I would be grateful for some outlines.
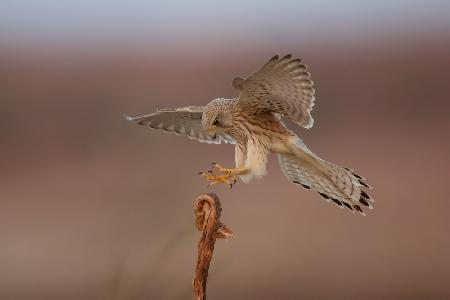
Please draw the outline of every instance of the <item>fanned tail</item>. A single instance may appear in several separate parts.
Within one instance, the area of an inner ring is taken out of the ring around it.
[[[334,202],[337,206],[361,213],[365,215],[363,208],[373,208],[371,203],[375,202],[362,188],[372,189],[365,181],[365,178],[357,174],[351,169],[342,167],[325,161],[314,154],[300,140],[295,146],[293,154],[278,154],[280,166],[283,172],[290,181],[305,188],[315,190],[328,202]]]

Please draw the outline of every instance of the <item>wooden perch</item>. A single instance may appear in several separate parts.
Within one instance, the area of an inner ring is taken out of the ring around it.
[[[218,196],[212,193],[199,196],[194,203],[195,221],[195,226],[202,234],[198,244],[198,257],[193,280],[194,300],[202,300],[206,299],[206,288],[208,272],[214,249],[216,239],[222,239],[230,237],[234,237],[232,231],[225,225],[220,222],[221,208],[220,202]]]

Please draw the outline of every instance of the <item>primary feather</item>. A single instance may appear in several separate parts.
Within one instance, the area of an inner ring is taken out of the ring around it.
[[[233,144],[234,140],[229,136],[225,134],[217,134],[211,135],[204,130],[201,123],[204,107],[196,106],[189,106],[173,109],[161,109],[154,113],[148,115],[137,117],[125,117],[128,121],[155,129],[159,129],[164,131],[181,135],[185,135],[191,139],[195,139],[201,142],[219,144],[223,142]]]
[[[287,117],[297,124],[306,128],[311,128],[313,124],[313,119],[310,113],[314,105],[315,93],[311,76],[307,69],[306,65],[302,63],[300,59],[292,59],[292,55],[287,55],[281,58],[276,55],[263,66],[262,68],[245,79],[237,78],[233,79],[233,86],[240,91],[239,100],[241,105],[245,106],[254,111],[264,112],[269,111],[281,114]]]

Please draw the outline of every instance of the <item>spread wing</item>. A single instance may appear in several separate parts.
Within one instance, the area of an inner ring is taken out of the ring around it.
[[[257,112],[272,111],[283,115],[300,125],[306,128],[312,127],[313,123],[313,119],[310,113],[314,105],[314,94],[313,83],[310,78],[310,74],[305,66],[300,59],[292,59],[292,55],[286,55],[280,59],[277,54],[262,67],[262,68],[245,79],[237,78],[233,79],[233,86],[240,91],[239,101],[242,106]]]
[[[195,139],[201,142],[219,144],[223,142],[233,144],[236,142],[230,136],[223,134],[219,134],[211,135],[204,131],[201,122],[204,107],[190,106],[189,107],[185,107],[173,109],[161,109],[152,114],[138,117],[125,117],[129,121],[141,125],[147,126],[153,129],[159,129],[164,131],[181,135],[186,135],[188,138]]]

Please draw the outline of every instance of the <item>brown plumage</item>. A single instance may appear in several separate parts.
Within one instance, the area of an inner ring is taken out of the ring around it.
[[[240,177],[244,182],[266,175],[267,156],[270,152],[277,153],[281,169],[289,180],[308,189],[316,190],[324,199],[341,207],[364,214],[362,207],[371,207],[372,198],[361,188],[371,188],[364,182],[364,178],[356,174],[350,169],[338,166],[323,160],[309,150],[300,138],[286,127],[281,118],[283,116],[306,128],[312,127],[313,119],[310,113],[314,105],[314,94],[313,83],[305,65],[298,59],[292,59],[291,54],[281,58],[275,56],[265,64],[262,68],[245,79],[235,78],[232,83],[239,92],[239,97],[232,99],[219,98],[210,102],[204,107],[189,107],[160,110],[153,114],[135,118],[128,118],[130,121],[153,128],[185,135],[203,142],[214,143],[228,142],[236,144],[235,151],[236,169],[227,169],[217,164],[214,168],[223,174],[209,173],[202,173],[213,184],[221,182],[232,185],[236,177]]]

